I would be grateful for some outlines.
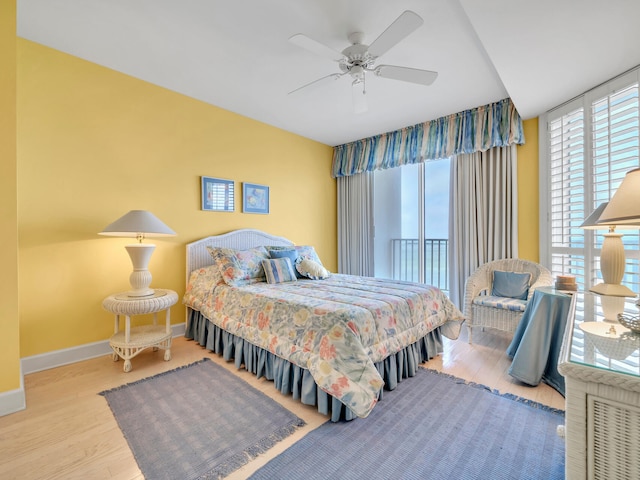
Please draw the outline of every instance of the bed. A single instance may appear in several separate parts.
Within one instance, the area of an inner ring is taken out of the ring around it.
[[[438,288],[422,284],[332,273],[326,278],[279,268],[293,266],[296,260],[281,258],[293,253],[300,268],[302,259],[317,268],[321,261],[312,246],[296,246],[288,239],[252,229],[242,229],[225,234],[204,238],[187,245],[186,274],[187,285],[183,301],[187,309],[186,337],[255,374],[273,381],[276,388],[337,421],[367,416],[383,396],[384,389],[393,390],[402,379],[414,376],[419,365],[442,352],[442,335],[455,340],[459,336],[463,315]]]

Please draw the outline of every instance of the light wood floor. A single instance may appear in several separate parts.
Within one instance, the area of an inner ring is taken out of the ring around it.
[[[143,479],[142,475],[128,446],[104,398],[99,392],[208,357],[232,371],[297,414],[308,424],[263,455],[257,458],[228,478],[232,480],[245,478],[262,465],[326,420],[311,407],[306,407],[276,391],[271,382],[261,380],[224,362],[217,356],[182,338],[175,338],[172,347],[172,361],[163,362],[163,351],[146,350],[133,360],[133,370],[125,374],[122,370],[123,361],[115,362],[106,356],[25,376],[27,409],[0,418],[0,479]],[[560,409],[564,409],[564,398],[549,386],[527,387],[512,379],[507,373],[510,363],[505,353],[511,338],[499,332],[474,333],[474,345],[467,344],[466,327],[461,335],[457,341],[446,340],[444,353],[423,365],[429,368],[437,370]]]

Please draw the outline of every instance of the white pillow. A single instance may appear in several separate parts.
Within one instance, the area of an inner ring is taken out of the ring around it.
[[[328,278],[330,276],[330,272],[319,263],[304,257],[300,257],[296,263],[296,270],[304,277],[316,280]]]

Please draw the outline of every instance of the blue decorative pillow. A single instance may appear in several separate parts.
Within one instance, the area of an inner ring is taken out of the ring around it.
[[[523,300],[527,301],[531,277],[531,273],[506,272],[497,270],[493,272],[493,286],[491,295],[493,296],[511,298]]]
[[[297,281],[295,272],[289,258],[283,257],[285,258],[280,258],[264,260],[262,262],[262,266],[264,270],[267,282],[267,283],[272,284]]]
[[[299,262],[300,258],[307,258],[321,265],[323,265],[313,246],[289,246],[291,247],[268,246],[267,249],[271,258],[281,258],[285,257],[290,259],[293,266],[294,266]],[[302,275],[296,271],[297,278],[306,278]]]
[[[290,261],[292,266],[295,266],[296,262],[298,258],[298,252],[293,248],[288,248],[286,249],[268,249],[269,254],[272,259],[281,258],[288,258]],[[297,277],[300,278],[302,277]]]

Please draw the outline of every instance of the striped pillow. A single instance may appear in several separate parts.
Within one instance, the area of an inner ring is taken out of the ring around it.
[[[295,272],[289,258],[283,257],[285,258],[280,258],[264,260],[261,262],[266,276],[267,283],[273,284],[296,281],[297,280]]]

